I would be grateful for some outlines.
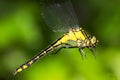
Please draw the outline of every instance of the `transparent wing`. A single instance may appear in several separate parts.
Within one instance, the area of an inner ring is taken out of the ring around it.
[[[78,20],[72,6],[71,2],[68,0],[61,1],[61,2],[58,0],[58,2],[49,2],[49,3],[47,2],[41,3],[41,14],[43,17],[46,23],[49,27],[51,27],[54,32],[65,32],[70,28],[74,28],[79,26]]]

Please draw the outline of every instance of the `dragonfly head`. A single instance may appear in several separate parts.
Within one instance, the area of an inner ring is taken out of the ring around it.
[[[98,42],[99,42],[94,35],[91,39],[90,37],[90,41],[91,45],[89,46],[94,47],[95,47]]]

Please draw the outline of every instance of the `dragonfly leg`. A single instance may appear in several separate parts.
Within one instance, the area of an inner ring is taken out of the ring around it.
[[[56,54],[64,47],[59,48],[55,53],[52,54]]]
[[[95,58],[96,58],[96,53],[95,48],[89,48],[91,47],[87,48],[91,51]]]
[[[79,48],[79,51],[81,55],[81,56],[83,60],[85,56],[86,59],[86,54],[84,52],[82,48]]]

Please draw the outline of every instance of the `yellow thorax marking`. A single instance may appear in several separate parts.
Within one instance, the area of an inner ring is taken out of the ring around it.
[[[54,46],[59,45],[62,43],[66,43],[69,39],[69,37],[66,33],[60,40],[58,40]]]
[[[66,35],[65,34],[63,38],[61,38],[60,42],[62,43],[66,43],[67,42],[69,38],[67,34]]]
[[[65,43],[69,40],[77,41],[77,39],[80,39],[85,40],[85,36],[84,35],[81,31],[81,29],[77,29],[75,30],[69,30],[69,32],[63,36],[60,40],[58,40],[54,46],[59,45],[62,43]]]
[[[77,39],[73,31],[69,31],[68,36],[69,36],[69,40],[71,40],[76,41]]]
[[[84,34],[80,31],[75,31],[77,32],[74,32],[76,37],[78,38],[76,39],[80,39],[85,40],[85,38]]]

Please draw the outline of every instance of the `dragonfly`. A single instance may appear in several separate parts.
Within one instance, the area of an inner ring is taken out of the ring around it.
[[[98,41],[95,36],[91,36],[84,30],[79,26],[79,23],[76,15],[73,8],[72,3],[68,0],[66,0],[62,2],[57,1],[59,2],[53,2],[47,3],[45,2],[41,4],[41,14],[44,20],[49,27],[51,27],[51,29],[55,32],[67,32],[60,37],[60,38],[55,41],[50,45],[46,48],[40,52],[32,58],[29,60],[24,64],[17,68],[13,73],[15,75],[20,72],[29,67],[38,60],[46,55],[52,51],[56,49],[60,49],[59,50],[63,48],[78,48],[79,51],[82,57],[86,56],[86,55],[83,50],[84,48],[88,48],[94,55],[94,50],[98,42]]]

